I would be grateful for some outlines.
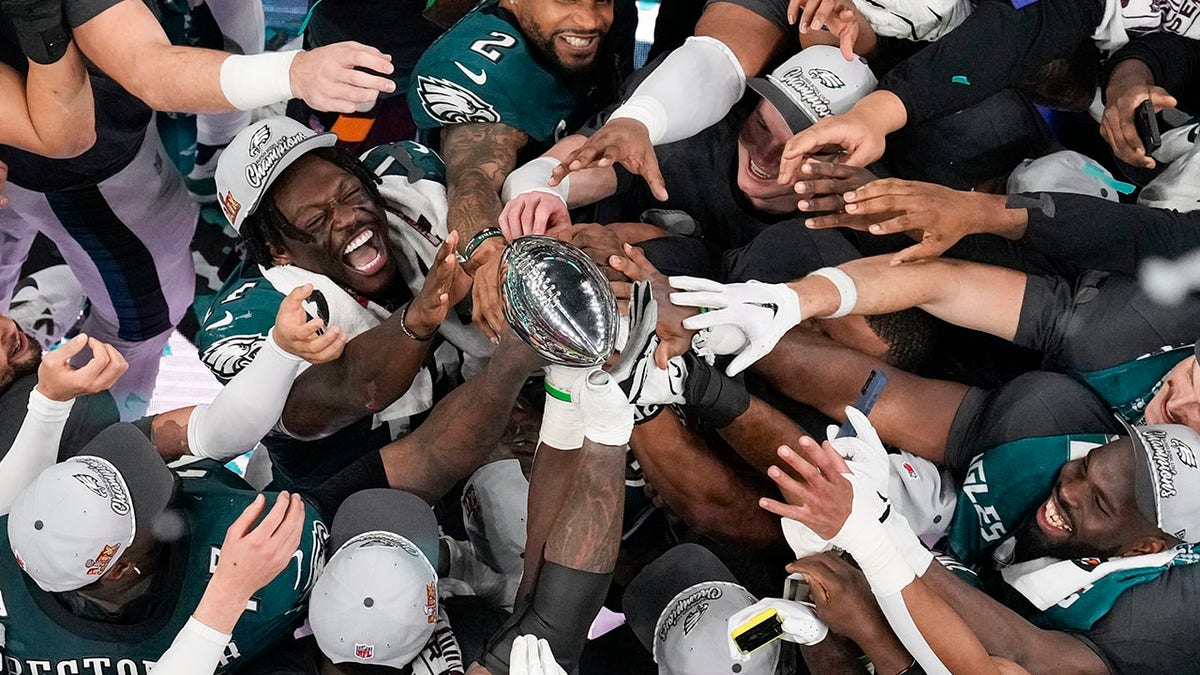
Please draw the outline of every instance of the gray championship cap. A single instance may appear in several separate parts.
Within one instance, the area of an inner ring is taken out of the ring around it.
[[[864,59],[857,56],[851,61],[846,61],[837,46],[819,45],[807,48],[790,58],[765,77],[748,79],[747,85],[770,103],[779,111],[793,133],[798,133],[825,117],[846,112],[858,101],[875,88],[877,81]]]
[[[246,218],[256,210],[269,187],[288,167],[303,155],[316,148],[333,146],[338,140],[334,133],[319,134],[297,121],[284,117],[272,117],[252,124],[237,134],[220,157],[214,177],[217,191],[217,199],[223,213],[234,228],[239,231]]]
[[[1139,511],[1163,531],[1187,543],[1196,543],[1200,538],[1200,468],[1197,463],[1197,454],[1200,450],[1200,434],[1185,425],[1164,424],[1128,428],[1135,442],[1135,498]]]
[[[118,423],[103,430],[74,457],[45,469],[16,499],[9,514],[8,533],[12,550],[21,568],[46,592],[61,592],[80,589],[96,581],[118,562],[140,531],[150,533],[171,502],[176,480],[146,436],[132,424]]]
[[[754,652],[748,662],[737,662],[729,657],[727,620],[735,613],[756,603],[757,599],[736,581],[731,572],[707,548],[694,544],[683,544],[673,548],[642,570],[630,583],[623,597],[623,605],[627,623],[644,646],[653,653],[660,675],[773,675],[779,656],[779,643],[775,642]]]
[[[390,489],[370,489],[353,494],[339,507],[330,532],[330,549],[335,551],[314,586],[309,607],[309,621],[319,648],[334,663],[356,663],[404,668],[420,653],[434,632],[438,616],[437,576],[438,546],[438,526],[430,506],[416,495]]]

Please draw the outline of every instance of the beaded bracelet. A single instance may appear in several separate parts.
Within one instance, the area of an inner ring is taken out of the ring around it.
[[[410,329],[407,323],[407,313],[411,305],[411,302],[405,304],[401,310],[400,319],[400,326],[404,334],[409,338],[415,341],[424,342],[431,340],[437,333],[437,327],[427,335],[423,336],[419,335]]]
[[[503,232],[498,228],[492,227],[480,231],[469,240],[463,250],[463,256],[465,260],[469,261],[474,252],[487,240],[496,237],[504,237]]]

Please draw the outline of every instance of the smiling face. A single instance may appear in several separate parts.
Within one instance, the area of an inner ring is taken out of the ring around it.
[[[565,73],[576,74],[585,71],[593,64],[601,43],[611,27],[613,20],[613,0],[516,0],[506,5],[516,17],[524,34],[533,43],[543,56],[551,61]]]
[[[36,371],[41,361],[41,349],[35,338],[24,332],[11,318],[0,316],[0,393],[18,378]]]
[[[1146,406],[1145,415],[1146,424],[1182,424],[1200,432],[1200,398],[1198,394],[1200,382],[1200,370],[1196,358],[1192,356],[1185,359],[1175,366],[1167,375],[1163,385]]]
[[[398,271],[387,233],[386,217],[381,205],[375,201],[357,177],[334,164],[312,153],[299,159],[287,169],[274,186],[273,197],[280,214],[299,230],[308,235],[309,241],[288,236],[283,251],[274,251],[274,264],[293,264],[304,269],[321,273],[366,297],[378,300],[387,296],[398,278]]]
[[[738,152],[737,185],[754,207],[764,212],[782,214],[796,210],[799,197],[794,192],[794,185],[779,185],[777,181],[781,156],[785,145],[792,136],[790,129],[777,109],[765,100],[761,100],[742,125],[738,137]]]
[[[1157,552],[1168,544],[1167,537],[1139,511],[1136,505],[1133,480],[1136,458],[1129,438],[1122,438],[1090,451],[1088,455],[1065,464],[1049,497],[1037,510],[1033,519],[1018,535],[1018,542],[1028,558],[1050,555],[1062,559],[1092,557],[1106,557]]]

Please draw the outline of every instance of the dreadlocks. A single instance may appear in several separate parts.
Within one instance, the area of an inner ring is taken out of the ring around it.
[[[245,220],[240,231],[240,238],[251,258],[257,263],[268,268],[272,266],[272,249],[277,251],[285,248],[285,238],[308,242],[312,241],[311,235],[297,228],[285,218],[276,205],[274,197],[276,182],[267,191],[256,209]],[[310,152],[314,155],[330,162],[358,178],[374,202],[382,206],[383,201],[378,188],[380,179],[352,154],[341,147],[333,146],[317,148]]]

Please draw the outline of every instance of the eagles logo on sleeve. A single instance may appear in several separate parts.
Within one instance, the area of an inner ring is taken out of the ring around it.
[[[497,123],[501,121],[497,110],[474,93],[451,81],[439,78],[419,75],[416,90],[422,105],[430,117],[445,124],[478,123]]]
[[[251,362],[266,338],[265,334],[253,334],[251,335],[236,335],[219,340],[203,352],[202,360],[216,376],[225,382],[233,377]]]

